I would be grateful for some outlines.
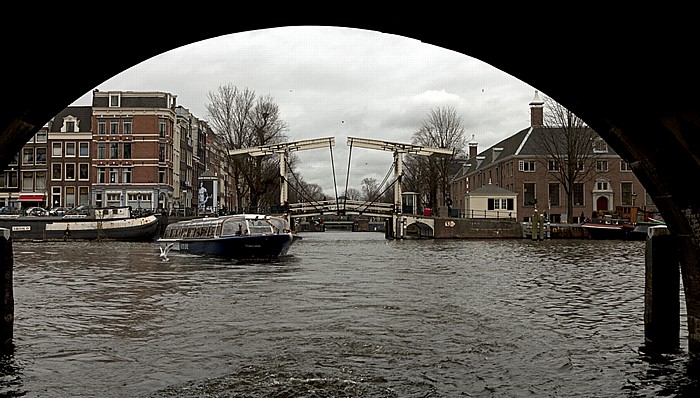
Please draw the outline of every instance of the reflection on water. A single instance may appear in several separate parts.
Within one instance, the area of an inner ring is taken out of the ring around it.
[[[695,396],[698,391],[698,364],[687,356],[685,322],[682,326],[683,348],[676,354],[652,358],[643,353],[644,242],[564,240],[536,242],[525,240],[423,240],[387,241],[378,233],[327,232],[306,234],[280,261],[237,263],[225,260],[172,252],[164,262],[156,245],[144,243],[45,243],[15,242],[15,352],[0,360],[0,389],[6,396],[49,397],[153,397],[268,396],[361,397],[538,396],[607,397]]]

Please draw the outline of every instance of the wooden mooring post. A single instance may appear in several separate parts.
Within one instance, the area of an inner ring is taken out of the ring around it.
[[[678,350],[680,335],[680,263],[675,242],[665,226],[655,226],[649,228],[646,241],[645,260],[645,307],[644,311],[645,341],[646,350],[656,353],[666,353]]]
[[[0,275],[2,276],[0,282],[0,353],[4,354],[12,351],[13,347],[14,300],[13,289],[13,251],[10,230],[4,228],[0,228]]]

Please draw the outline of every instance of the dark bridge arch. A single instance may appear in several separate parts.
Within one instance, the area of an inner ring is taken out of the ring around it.
[[[6,166],[9,160],[44,123],[88,90],[129,67],[158,54],[189,43],[230,33],[283,26],[312,24],[367,29],[409,37],[475,57],[540,89],[585,120],[629,163],[661,211],[681,249],[683,275],[687,301],[690,352],[700,352],[700,199],[697,186],[700,169],[700,83],[693,20],[685,26],[682,15],[663,15],[658,9],[648,19],[636,12],[634,19],[639,25],[619,24],[631,18],[624,15],[588,15],[572,20],[570,15],[543,20],[541,9],[531,13],[517,13],[517,19],[512,19],[483,11],[455,16],[421,14],[415,17],[388,15],[329,17],[306,18],[276,17],[267,10],[239,15],[207,9],[199,15],[190,7],[180,9],[173,5],[174,14],[145,15],[132,9],[116,10],[72,20],[62,11],[55,14],[45,8],[28,11],[14,8],[10,13],[16,22],[3,24],[3,64],[2,105],[0,113],[0,166]]]

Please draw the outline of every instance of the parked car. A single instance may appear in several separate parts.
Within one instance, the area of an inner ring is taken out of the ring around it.
[[[39,207],[30,207],[23,211],[24,216],[35,216],[40,217],[49,216],[49,211],[43,208]]]
[[[11,214],[17,214],[20,212],[19,211],[16,207],[10,206],[2,206],[4,207],[0,207],[0,214],[8,215]]]
[[[63,216],[68,210],[68,208],[64,207],[54,207],[49,211],[50,215],[55,216]]]

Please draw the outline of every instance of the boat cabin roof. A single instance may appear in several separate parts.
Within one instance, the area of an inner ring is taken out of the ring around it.
[[[279,217],[257,214],[240,214],[227,216],[199,218],[177,222],[166,227],[164,238],[214,238],[226,236],[249,235],[261,235],[276,234],[286,232],[287,229],[285,220]]]

